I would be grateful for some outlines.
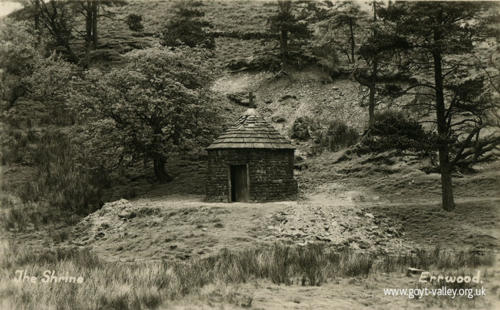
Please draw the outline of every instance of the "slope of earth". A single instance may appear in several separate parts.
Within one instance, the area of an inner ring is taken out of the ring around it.
[[[290,130],[294,121],[299,117],[309,117],[313,119],[320,125],[326,125],[329,121],[336,120],[342,121],[361,132],[367,119],[367,111],[359,105],[366,99],[366,89],[362,88],[359,84],[348,79],[339,79],[332,81],[326,73],[316,66],[311,66],[300,71],[296,70],[290,71],[286,77],[277,76],[271,72],[226,74],[217,79],[212,88],[216,92],[226,95],[241,93],[254,92],[256,97],[257,110],[266,118],[285,136],[290,136]]]
[[[338,249],[347,247],[359,252],[386,255],[410,254],[420,249],[439,247],[447,250],[498,251],[500,234],[498,225],[500,204],[498,162],[491,163],[478,168],[476,174],[455,177],[456,211],[446,212],[439,207],[439,178],[434,174],[425,174],[419,170],[424,164],[411,157],[398,157],[391,153],[383,154],[384,162],[377,156],[351,156],[346,160],[337,161],[344,153],[324,153],[307,161],[308,167],[298,177],[305,197],[297,202],[253,203],[205,203],[200,196],[177,195],[145,197],[131,201],[122,200],[107,204],[99,211],[90,215],[76,226],[74,243],[91,247],[103,258],[113,261],[182,260],[209,256],[225,248],[237,251],[245,248],[270,246],[277,241],[292,244],[323,243]],[[168,309],[237,309],[249,307],[259,309],[331,309],[334,304],[336,309],[388,309],[457,308],[495,309],[499,302],[500,269],[487,270],[488,277],[484,284],[488,292],[486,298],[452,303],[450,298],[425,297],[421,299],[383,295],[383,288],[419,288],[418,276],[408,277],[399,273],[372,273],[368,277],[334,278],[320,286],[276,285],[262,279],[236,285],[216,284],[204,287],[199,295],[189,296],[168,305]]]
[[[105,16],[101,17],[98,22],[99,43],[95,50],[91,51],[90,56],[91,64],[104,68],[111,66],[120,66],[123,62],[123,54],[135,49],[142,49],[159,45],[162,30],[175,13],[174,6],[177,1],[157,0],[152,1],[138,0],[131,0],[124,3],[106,8]],[[203,19],[213,24],[209,31],[217,33],[215,55],[217,66],[222,68],[235,59],[244,59],[263,52],[261,41],[256,39],[242,40],[233,34],[258,33],[267,32],[268,26],[267,21],[269,16],[276,11],[276,3],[267,1],[219,0],[221,1],[193,1],[194,8],[206,13]],[[140,31],[131,31],[125,21],[129,14],[136,14],[141,16],[144,29]],[[82,57],[84,53],[84,38],[78,34],[72,44],[76,53]],[[78,15],[75,21],[75,29],[81,33],[85,32],[85,23],[82,17]]]
[[[391,253],[408,253],[423,248],[439,247],[456,250],[498,250],[500,234],[498,229],[500,201],[498,163],[489,164],[473,175],[465,175],[455,180],[455,189],[457,208],[452,212],[444,212],[439,205],[439,179],[437,174],[425,174],[418,169],[418,162],[384,153],[385,164],[377,161],[376,156],[358,156],[334,164],[339,154],[327,153],[308,161],[309,168],[297,177],[305,197],[297,202],[256,203],[207,203],[202,201],[203,196],[169,195],[148,195],[132,201],[122,200],[106,204],[103,208],[85,218],[75,229],[76,239],[72,241],[79,245],[91,246],[102,256],[112,260],[183,259],[207,256],[223,248],[240,249],[248,247],[269,245],[277,241],[302,245],[313,242],[322,242],[339,249],[346,247],[359,251],[382,254]]]
[[[409,155],[405,158],[389,153],[382,156],[347,156],[341,152],[324,154],[306,160],[308,167],[297,176],[304,198],[296,202],[252,203],[205,203],[199,195],[162,195],[158,189],[135,200],[120,200],[107,204],[100,210],[83,219],[75,228],[68,241],[59,244],[40,242],[41,235],[15,235],[16,240],[29,248],[63,246],[67,243],[91,248],[102,258],[109,261],[127,262],[156,261],[183,261],[210,256],[225,248],[237,251],[241,249],[270,246],[278,240],[290,244],[323,243],[338,249],[347,247],[356,251],[384,255],[411,253],[419,249],[438,246],[448,250],[498,251],[500,234],[498,225],[500,204],[498,162],[478,167],[476,173],[455,178],[456,210],[452,212],[442,211],[439,206],[439,178],[434,174],[425,174],[419,170],[424,164]],[[418,276],[407,277],[399,273],[388,274],[377,272],[366,277],[334,278],[320,286],[276,285],[264,280],[257,280],[242,284],[229,285],[221,283],[203,287],[200,294],[169,303],[167,309],[239,309],[247,307],[258,309],[331,309],[333,304],[337,309],[388,309],[457,308],[457,303],[450,303],[450,298],[425,297],[419,300],[385,295],[382,288],[406,288],[419,287]],[[484,284],[487,289],[486,299],[475,300],[462,304],[462,308],[494,309],[499,300],[500,272],[497,261]]]
[[[457,208],[451,212],[445,212],[440,208],[441,191],[439,174],[435,173],[426,174],[421,170],[427,163],[410,154],[403,156],[396,156],[390,152],[378,155],[346,156],[344,152],[327,153],[309,160],[309,169],[303,171],[299,177],[302,190],[312,196],[321,196],[351,197],[356,200],[356,205],[364,212],[370,212],[377,218],[388,220],[405,235],[405,242],[412,242],[424,247],[437,246],[448,248],[498,249],[500,237],[498,224],[500,212],[500,165],[498,161],[478,166],[475,173],[454,175],[454,191]]]

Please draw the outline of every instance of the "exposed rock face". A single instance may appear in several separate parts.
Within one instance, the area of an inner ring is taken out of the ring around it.
[[[230,100],[234,103],[242,106],[249,107],[252,105],[248,97],[248,93],[246,92],[238,92],[236,93],[228,94],[227,97]]]

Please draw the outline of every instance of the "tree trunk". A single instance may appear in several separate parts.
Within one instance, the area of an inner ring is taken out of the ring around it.
[[[41,36],[40,17],[40,10],[41,10],[39,0],[36,0],[34,3],[35,7],[34,20],[34,24],[36,35],[37,40],[36,43],[36,47],[38,47],[41,41]]]
[[[92,8],[92,4],[90,0],[86,0],[86,4],[84,7],[85,14],[86,32],[85,36],[86,44],[89,46],[92,40],[92,30],[93,24],[92,26],[93,19]]]
[[[375,92],[376,94],[375,82],[374,84],[373,82],[369,88],[369,129],[373,128],[375,121],[374,110],[375,112]]]
[[[64,47],[67,53],[67,59],[72,63],[77,64],[79,60],[75,53],[73,51],[69,42],[67,38],[64,38],[60,36],[56,39],[60,46]]]
[[[282,70],[283,68],[288,61],[288,31],[286,30],[281,30],[280,37],[281,56],[282,60]]]
[[[349,18],[350,39],[351,45],[351,62],[354,63],[355,63],[355,41],[353,29],[353,22],[352,18]]]
[[[86,6],[84,6],[85,14],[86,31],[85,36],[85,62],[84,67],[87,69],[90,63],[90,53],[92,38],[92,18],[91,1],[87,0],[86,2]]]
[[[158,182],[161,183],[166,183],[171,181],[174,179],[167,173],[166,166],[166,158],[160,154],[156,154],[153,159],[154,165],[154,170],[155,176]]]
[[[97,49],[98,41],[97,21],[98,17],[98,5],[96,0],[94,0],[93,2],[92,0],[91,13],[92,11],[91,17],[92,15],[92,37],[93,47]]]
[[[452,189],[451,167],[449,157],[448,134],[448,129],[445,114],[446,113],[445,108],[443,88],[442,61],[441,49],[439,47],[441,36],[439,29],[434,29],[434,43],[436,46],[433,50],[434,71],[436,102],[436,112],[439,141],[439,162],[441,175],[442,195],[442,208],[447,211],[452,211],[455,207]]]
[[[375,122],[375,118],[374,114],[376,102],[376,90],[378,65],[377,54],[373,55],[372,66],[371,78],[369,90],[369,130],[373,128]],[[377,17],[376,12],[375,1],[373,1],[373,20],[375,23]],[[376,29],[376,24],[373,27],[373,35],[376,39],[377,34]]]

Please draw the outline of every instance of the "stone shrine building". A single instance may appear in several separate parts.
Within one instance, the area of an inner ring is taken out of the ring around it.
[[[211,201],[221,201],[225,202],[248,201],[254,202],[284,200],[295,200],[297,193],[297,183],[293,176],[294,160],[294,148],[288,140],[283,137],[253,109],[248,109],[238,120],[235,125],[231,127],[214,141],[207,149],[208,153],[208,163],[206,193],[206,200]]]

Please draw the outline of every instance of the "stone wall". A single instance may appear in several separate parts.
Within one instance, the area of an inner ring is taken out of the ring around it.
[[[294,151],[289,149],[274,150],[266,149],[224,149],[220,150],[208,150],[208,162],[206,192],[207,200],[212,201],[230,201],[230,165],[248,165],[250,201],[271,201],[296,199],[297,191],[297,181],[293,178],[294,156]]]

